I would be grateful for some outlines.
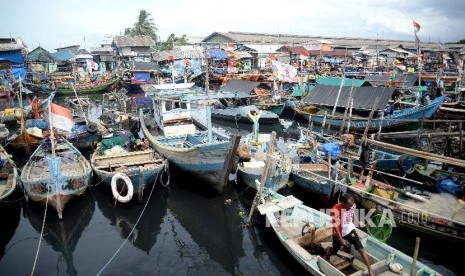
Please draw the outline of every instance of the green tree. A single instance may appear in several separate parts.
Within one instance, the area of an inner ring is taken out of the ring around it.
[[[142,35],[150,36],[154,41],[157,41],[157,35],[156,35],[158,30],[155,23],[153,22],[154,20],[151,16],[151,14],[145,10],[141,10],[139,14],[138,21],[135,23],[133,28],[126,28],[124,34],[127,35],[135,36]]]
[[[465,44],[465,39],[463,39],[459,41],[458,40],[457,44]]]
[[[162,51],[165,50],[171,50],[175,47],[173,46],[179,46],[186,45],[188,40],[186,35],[184,33],[181,37],[177,37],[173,32],[165,41],[160,43],[158,47],[158,50]]]

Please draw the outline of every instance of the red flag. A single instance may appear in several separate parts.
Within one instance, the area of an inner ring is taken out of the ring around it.
[[[420,30],[421,27],[419,23],[413,20],[412,19],[413,23],[413,24],[415,32],[421,31]]]

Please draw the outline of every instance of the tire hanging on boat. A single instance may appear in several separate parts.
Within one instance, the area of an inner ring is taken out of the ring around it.
[[[165,164],[163,169],[160,174],[160,183],[163,187],[167,187],[170,183],[170,177],[169,166],[167,161],[165,161]],[[163,179],[166,174],[167,179],[166,182]]]
[[[94,123],[90,123],[92,124],[88,124],[87,127],[87,131],[89,134],[93,134],[97,133],[98,129],[97,125]]]
[[[132,182],[128,176],[126,174],[118,172],[112,177],[111,184],[111,188],[113,196],[115,199],[122,203],[126,203],[130,201],[132,199],[134,192],[134,188]],[[121,196],[118,191],[117,188],[117,182],[119,179],[123,180],[128,190],[126,196]]]
[[[399,170],[404,174],[410,174],[414,172],[415,170],[415,162],[411,160],[411,166],[407,166],[410,165],[408,162],[410,161],[408,158],[412,156],[406,155],[405,154],[400,156],[399,157],[397,161]]]

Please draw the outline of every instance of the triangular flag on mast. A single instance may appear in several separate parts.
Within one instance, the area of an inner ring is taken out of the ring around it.
[[[419,23],[414,20],[411,21],[413,21],[414,31],[416,32],[420,31],[421,26],[420,25]]]

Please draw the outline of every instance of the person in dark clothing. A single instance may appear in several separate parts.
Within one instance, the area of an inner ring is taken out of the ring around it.
[[[361,165],[360,180],[361,182],[364,175],[365,169],[370,165],[371,157],[371,145],[370,145],[367,143],[363,143],[361,153],[359,159]]]

